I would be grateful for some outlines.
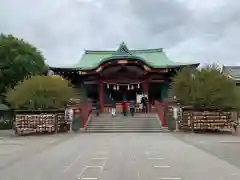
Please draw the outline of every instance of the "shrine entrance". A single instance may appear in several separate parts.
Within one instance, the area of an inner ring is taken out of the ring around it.
[[[141,87],[140,88],[140,84],[136,84],[132,85],[124,84],[112,85],[108,84],[108,89],[107,94],[108,94],[110,98],[112,98],[117,102],[128,101],[132,100],[137,101],[137,95],[142,94],[143,94],[143,91]]]
[[[141,100],[144,95],[146,95],[148,99],[148,112],[154,111],[155,107],[155,102],[156,100],[160,101],[168,97],[168,76],[167,71],[159,72],[160,70],[155,71],[157,72],[152,71],[144,62],[144,61],[132,59],[130,60],[121,60],[117,59],[115,60],[111,59],[111,62],[107,61],[99,66],[95,71],[97,73],[89,75],[86,75],[87,79],[85,79],[84,83],[87,90],[88,97],[94,100],[94,102],[99,101],[101,112],[110,112],[113,100],[116,102],[118,107],[121,107],[123,101],[127,101],[134,100],[136,103],[136,111],[139,112],[143,109],[142,106]],[[121,111],[121,108],[117,108],[117,112]]]
[[[133,63],[129,63],[131,64],[121,64],[107,65],[102,69],[101,73],[103,81],[104,93],[104,107],[109,107],[109,104],[110,106],[113,98],[119,106],[123,101],[127,101],[134,100],[136,103],[136,108],[140,104],[140,100],[143,94],[147,93],[144,88],[143,84],[147,82],[145,78],[146,71],[145,70],[141,64]]]
[[[150,82],[149,85],[149,92],[148,90],[149,97],[148,95],[149,99],[149,102],[152,104],[154,104],[155,100],[161,101],[163,99],[162,96],[162,83],[158,82]]]
[[[147,72],[143,65],[136,63],[131,63],[129,64],[108,64],[104,66],[99,73],[102,76],[95,76],[95,80],[89,81],[90,82],[85,81],[85,86],[87,93],[89,99],[93,100],[93,102],[99,101],[101,108],[101,112],[109,112],[111,108],[112,103],[113,99],[118,105],[120,108],[123,101],[128,101],[133,100],[136,102],[136,106],[137,112],[141,112],[142,107],[141,100],[144,94],[148,97],[148,108],[150,112],[155,110],[155,101],[161,101],[168,98],[168,83],[165,77],[161,74],[156,74]],[[94,75],[90,77],[94,80]]]

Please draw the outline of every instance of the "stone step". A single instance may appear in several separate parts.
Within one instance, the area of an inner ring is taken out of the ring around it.
[[[118,118],[114,119],[116,118],[108,119],[97,119],[93,117],[91,121],[96,122],[130,122],[128,121],[138,122],[145,121],[143,122],[148,121],[154,121],[157,119],[155,118],[136,118],[136,119],[134,118],[130,119],[132,118],[126,119],[119,119],[121,118],[117,119]]]
[[[145,129],[147,130],[139,129],[117,129],[112,130],[106,129],[108,130],[104,129],[98,130],[100,129],[96,130],[88,130],[85,132],[90,133],[138,133],[136,132],[141,133],[145,133],[143,132],[150,133],[165,132],[165,131],[160,130],[162,129],[153,130]]]
[[[97,124],[101,125],[108,124],[126,124],[126,122],[90,122],[87,124]]]
[[[156,116],[156,113],[146,113],[148,114],[142,113],[135,113],[133,117],[137,117],[148,116],[152,116],[152,117]],[[120,116],[123,117],[131,117],[131,114],[129,113],[127,113],[127,116],[125,116],[121,113],[116,113],[116,117]],[[100,113],[99,117],[107,116],[111,116],[111,113]],[[95,114],[94,112],[93,114]]]
[[[92,120],[88,122],[90,123],[97,123],[101,124],[108,123],[120,123],[118,124],[123,123],[132,123],[136,124],[145,123],[151,123],[155,122],[159,124],[159,121],[155,119],[151,120],[131,120],[123,121],[119,120],[115,121],[111,120],[112,121],[108,120],[103,120],[97,121],[99,120]]]
[[[129,126],[119,125],[110,125],[108,124],[103,126],[99,125],[101,126],[97,125],[93,125],[87,127],[89,128],[122,128],[127,127]]]
[[[142,113],[134,113],[136,114],[132,117],[146,117],[144,116],[151,117],[156,117],[156,113],[146,113],[148,114]],[[97,117],[111,117],[111,113],[99,113],[101,114]],[[121,113],[117,113],[115,117],[131,117],[131,116],[128,112],[127,116],[125,116]],[[95,115],[94,111],[93,114]]]
[[[102,124],[107,123],[112,124],[110,123],[123,124],[129,123],[134,124],[149,123],[158,123],[159,125],[159,121],[157,120],[131,120],[127,121],[91,121],[88,123],[95,123]]]
[[[117,125],[108,125],[102,126],[96,125],[92,125],[87,127],[88,128],[115,128],[113,129],[120,128],[147,128],[145,129],[150,128],[156,128],[160,129],[160,127],[156,126],[148,126],[148,127],[140,125],[131,126]]]
[[[138,127],[130,127],[132,128],[128,127],[122,127],[114,128],[110,127],[98,128],[92,127],[87,129],[88,131],[91,130],[161,130],[161,128],[155,128],[157,127],[153,128],[155,127],[150,128]]]
[[[130,120],[128,119],[134,120],[138,119],[141,120],[152,119],[156,119],[156,117],[94,117],[93,115],[94,120],[117,120],[115,119],[120,120]]]
[[[130,123],[128,122],[133,123],[140,123],[145,122],[143,123],[147,122],[151,122],[149,123],[154,122],[158,122],[155,120],[150,120],[146,119],[148,120],[136,120],[122,121],[111,121],[103,120],[99,121],[95,120],[91,121],[91,123]]]
[[[159,127],[141,127],[143,126],[135,127],[130,127],[122,126],[118,126],[114,128],[115,127],[109,127],[105,126],[107,127],[101,127],[99,128],[102,129],[115,129],[119,128],[120,129],[162,129]],[[90,126],[92,127],[88,127],[88,129],[96,129],[100,127],[98,127],[94,127]]]
[[[94,118],[90,121],[93,122],[101,122],[99,123],[104,122],[123,122],[121,123],[130,122],[138,123],[145,122],[154,122],[156,121],[156,117],[155,119],[139,119],[141,118],[137,119],[123,119],[125,120],[119,119],[113,119],[107,120],[109,119],[105,119],[99,120],[101,119],[94,119]]]
[[[129,116],[125,117],[121,115],[117,115],[116,117],[113,117],[109,114],[101,114],[100,116],[96,117],[93,116],[91,120],[87,125],[86,132],[92,132],[90,133],[101,132],[162,132],[162,130],[155,114],[139,114],[133,117]]]
[[[124,125],[133,124],[158,124],[159,126],[159,122],[150,121],[152,122],[148,121],[149,122],[143,121],[145,122],[90,122],[87,124],[104,124],[102,125],[107,124],[126,124]]]
[[[153,128],[152,129],[146,128],[148,129],[144,128],[146,129],[142,128],[115,128],[117,129],[111,128],[101,128],[103,129],[95,128],[90,128],[92,129],[87,129],[86,133],[87,132],[91,132],[89,131],[93,132],[96,131],[96,132],[103,131],[162,131],[161,129]]]
[[[159,123],[155,122],[148,122],[136,123],[132,122],[124,123],[96,123],[90,122],[86,125],[90,126],[91,125],[103,125],[101,126],[108,125],[126,125],[124,126],[133,125],[145,125],[143,126],[153,125],[160,126]]]

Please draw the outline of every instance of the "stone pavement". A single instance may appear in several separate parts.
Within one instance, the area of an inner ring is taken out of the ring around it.
[[[240,150],[240,138],[239,136],[235,136],[223,134],[199,134],[183,133],[179,133],[181,134],[176,134],[175,138],[176,137],[181,140],[202,150],[214,155],[215,156],[228,162],[231,164],[240,168],[240,158],[239,154]]]
[[[95,133],[93,134],[68,134],[56,136],[34,137],[8,138],[0,140],[0,180],[75,180],[79,179],[86,180],[182,180],[240,180],[240,169],[224,160],[217,157],[201,149],[170,133],[111,133],[101,134]],[[2,161],[3,157],[6,160]]]
[[[12,130],[0,130],[0,139],[1,139],[5,137],[11,137],[15,136],[14,131]]]

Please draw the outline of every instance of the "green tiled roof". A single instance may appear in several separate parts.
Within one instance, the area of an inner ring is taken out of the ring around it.
[[[181,63],[170,61],[166,55],[161,48],[157,49],[136,50],[129,50],[126,45],[125,43],[121,43],[119,47],[116,51],[94,51],[86,50],[78,64],[77,63],[76,68],[85,69],[92,69],[96,68],[102,63],[106,61],[108,61],[116,59],[121,59],[123,58],[131,60],[140,60],[144,62],[150,66],[154,68],[160,68],[173,67],[190,65],[192,64],[185,63]]]
[[[235,80],[239,81],[240,79],[240,66],[223,66],[222,72],[229,77],[234,80]]]

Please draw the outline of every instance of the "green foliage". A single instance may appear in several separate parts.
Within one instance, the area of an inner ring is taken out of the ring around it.
[[[176,76],[173,78],[172,85],[172,93],[178,98],[180,98],[181,103],[185,105],[194,103],[194,96],[195,90],[194,88],[195,84],[194,79],[196,76],[198,72],[196,69],[186,68],[185,67],[182,71],[178,72]]]
[[[7,35],[0,34],[0,80],[1,78],[0,87],[0,94],[5,93],[8,88],[13,88],[18,82],[23,80],[27,77],[29,77],[33,75],[38,75],[43,73],[47,71],[47,66],[45,65],[44,58],[40,52],[35,47],[21,39],[16,38],[11,35]]]
[[[211,65],[205,67],[200,70],[186,68],[179,72],[177,74],[173,79],[172,85],[172,89],[173,93],[180,101],[184,105],[192,105],[196,107],[216,108],[220,109],[227,108],[238,108],[239,101],[239,97],[237,89],[235,82],[229,79],[229,78],[222,74],[219,67],[215,65]]]
[[[236,97],[235,104],[236,107],[239,111],[240,109],[240,88],[238,85],[235,90]]]
[[[14,89],[10,89],[7,93],[7,100],[12,107],[16,109],[39,109],[43,110],[50,109],[55,109],[64,108],[67,103],[71,97],[73,97],[75,93],[73,88],[70,86],[68,81],[58,76],[33,76],[32,78],[24,80],[21,84],[17,85]]]

